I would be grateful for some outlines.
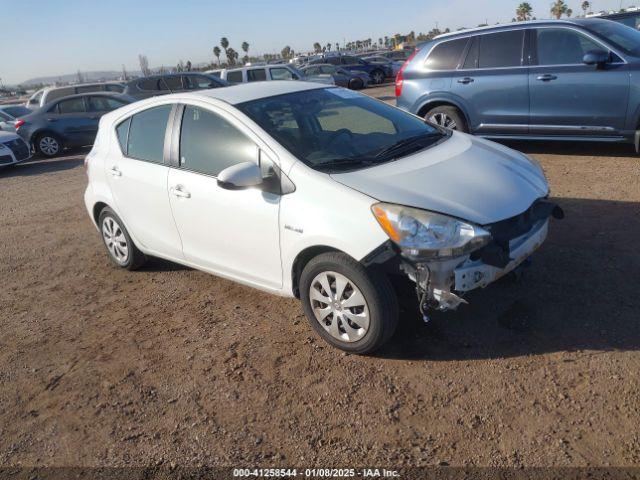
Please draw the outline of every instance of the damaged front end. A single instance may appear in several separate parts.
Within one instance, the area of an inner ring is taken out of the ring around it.
[[[444,311],[457,309],[462,303],[467,303],[463,297],[466,292],[486,286],[519,267],[547,238],[549,217],[563,218],[564,214],[559,206],[545,199],[539,199],[520,215],[482,227],[451,217],[408,207],[389,204],[375,204],[372,210],[381,226],[392,240],[382,253],[378,252],[378,261],[391,255],[399,259],[399,267],[415,284],[421,312],[426,322],[430,310]]]

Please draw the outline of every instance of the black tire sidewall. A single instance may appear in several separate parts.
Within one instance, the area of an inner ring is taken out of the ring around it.
[[[398,314],[397,299],[387,278],[377,272],[367,270],[360,264],[347,255],[338,253],[321,254],[309,262],[303,270],[300,280],[300,296],[306,316],[313,329],[329,344],[342,350],[353,353],[364,354],[373,352],[389,339],[395,330]],[[370,322],[368,331],[362,339],[352,343],[343,342],[331,336],[320,324],[315,317],[309,296],[309,289],[314,278],[319,274],[327,271],[332,271],[342,274],[355,284],[362,293],[369,309]]]

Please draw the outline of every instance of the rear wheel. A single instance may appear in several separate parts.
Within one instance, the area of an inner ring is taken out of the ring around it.
[[[469,132],[463,114],[455,107],[446,105],[442,105],[434,108],[428,111],[425,116],[425,119],[432,123],[451,130],[455,130],[463,132]]]
[[[357,261],[345,254],[334,252],[319,255],[310,261],[303,270],[300,280],[300,294],[306,316],[314,330],[328,343],[345,351],[360,354],[364,354],[372,352],[384,344],[394,333],[398,320],[397,297],[387,277],[379,272],[367,270]]]
[[[39,135],[36,139],[35,146],[36,150],[42,155],[48,157],[53,157],[57,155],[62,151],[63,147],[62,141],[57,135],[49,133],[44,133]]]
[[[357,78],[350,80],[349,85],[349,89],[355,90],[359,90],[363,88],[364,87],[364,83],[361,79]]]
[[[98,223],[100,230],[102,239],[108,253],[110,260],[118,266],[130,270],[135,270],[142,266],[147,260],[145,255],[136,247],[128,233],[121,219],[109,207],[105,207],[100,214]]]

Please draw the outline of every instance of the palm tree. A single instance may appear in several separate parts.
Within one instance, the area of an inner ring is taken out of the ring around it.
[[[561,19],[562,15],[566,13],[568,9],[568,7],[564,0],[555,0],[555,1],[552,5],[550,12],[556,19]]]
[[[228,48],[226,53],[227,59],[230,65],[235,65],[239,55],[233,48]]]
[[[582,2],[581,7],[583,11],[583,15],[586,16],[587,14],[587,13],[591,7],[591,6],[590,2],[585,0],[585,1]]]
[[[326,46],[326,51],[331,51],[332,45],[333,44],[329,43]]]
[[[229,42],[227,38],[222,36],[220,44],[225,52],[225,56],[229,57],[228,56],[227,53],[229,46]]]
[[[570,8],[568,8],[565,13],[567,17],[571,17],[573,13],[573,10]]]
[[[523,21],[530,20],[532,15],[533,10],[531,6],[528,2],[523,2],[517,7],[516,12],[516,21]]]
[[[286,46],[282,49],[281,54],[284,59],[288,59],[291,57],[292,53],[290,46]]]
[[[220,61],[221,49],[217,46],[216,45],[213,49],[213,53],[214,55],[217,59],[218,64],[220,67]]]
[[[245,54],[243,59],[244,63],[248,63],[249,62],[249,58],[248,53],[250,45],[249,45],[246,41],[242,43],[241,47]]]
[[[320,53],[322,50],[322,48],[319,42],[315,42],[313,45],[314,51],[316,53]]]

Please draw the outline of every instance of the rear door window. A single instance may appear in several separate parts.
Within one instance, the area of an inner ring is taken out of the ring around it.
[[[67,88],[61,88],[52,90],[47,94],[46,99],[47,103],[57,99],[62,98],[66,96],[74,95],[76,93],[73,87]]]
[[[179,91],[183,89],[182,80],[181,76],[167,76],[162,78],[163,83],[165,87],[162,89],[167,89],[173,91]]]
[[[463,38],[444,42],[436,45],[428,57],[425,64],[426,67],[432,70],[455,70],[460,62],[461,57],[468,42],[468,38]]]
[[[139,81],[137,85],[140,90],[149,91],[155,91],[159,90],[158,82],[158,78],[150,78]]]
[[[151,108],[143,111],[132,116],[129,130],[127,146],[127,155],[132,158],[162,164],[164,156],[164,145],[167,122],[172,105],[162,105],[162,106]]]
[[[271,80],[289,80],[298,79],[297,75],[294,75],[289,69],[285,68],[271,68],[270,70]]]
[[[107,97],[91,96],[89,99],[89,112],[106,112],[114,110],[123,106],[125,103],[119,100]]]
[[[60,101],[57,106],[58,113],[63,114],[68,114],[83,113],[86,111],[84,97],[74,98]]]
[[[242,70],[238,70],[236,71],[232,71],[227,73],[227,77],[226,80],[230,83],[235,84],[244,82],[243,81],[243,79]]]
[[[267,80],[266,70],[264,69],[253,69],[247,71],[247,81],[250,82],[263,81]]]
[[[517,67],[522,65],[522,57],[524,37],[524,30],[515,30],[483,35],[479,36],[480,44],[478,67],[482,69],[485,68],[494,68]]]

